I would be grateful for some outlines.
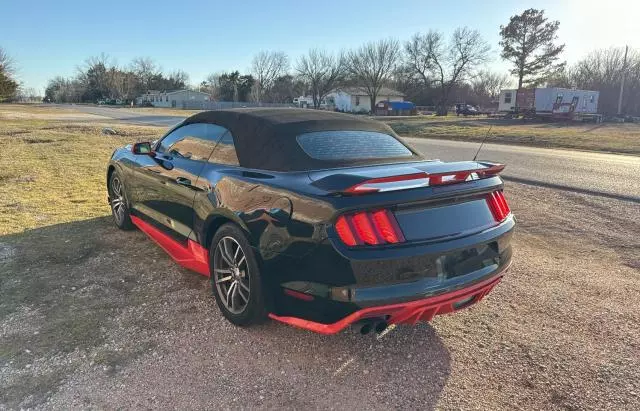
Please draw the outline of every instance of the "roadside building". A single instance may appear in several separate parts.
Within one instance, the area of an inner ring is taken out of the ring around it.
[[[360,113],[368,113],[373,111],[370,97],[368,95],[365,88],[361,87],[348,87],[332,91],[327,97],[327,102],[331,102],[336,110],[345,112]],[[404,94],[398,91],[386,87],[382,87],[379,92],[376,98],[376,104],[383,101],[391,102],[400,101],[404,101]]]
[[[164,91],[159,91],[151,90],[136,99],[137,105],[145,105],[150,104],[155,107],[187,108],[198,107],[199,105],[203,105],[210,100],[210,95],[207,93],[184,89],[186,90]]]

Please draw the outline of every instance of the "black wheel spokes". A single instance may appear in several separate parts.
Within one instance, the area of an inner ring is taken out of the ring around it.
[[[248,303],[250,295],[250,281],[246,257],[239,243],[231,237],[224,237],[218,242],[214,256],[214,279],[219,298],[226,308],[231,312],[235,314],[241,313],[246,307]]]

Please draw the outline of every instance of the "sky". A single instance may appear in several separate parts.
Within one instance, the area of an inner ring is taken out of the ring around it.
[[[57,75],[72,76],[85,59],[105,52],[119,65],[126,66],[134,57],[147,56],[152,58],[167,72],[181,68],[189,74],[191,83],[198,84],[210,73],[232,70],[249,71],[252,56],[261,50],[281,50],[288,54],[292,62],[311,48],[321,48],[333,51],[357,47],[366,42],[391,37],[404,42],[415,33],[436,29],[449,35],[456,27],[465,26],[478,30],[491,46],[493,59],[488,68],[505,71],[509,66],[499,58],[499,25],[508,23],[509,17],[528,8],[544,9],[549,19],[560,20],[559,41],[567,45],[562,58],[570,63],[576,61],[593,49],[627,45],[640,51],[640,0],[567,0],[511,1],[481,0],[423,1],[415,0],[324,0],[320,1],[250,0],[239,1],[197,0],[168,1],[162,0],[55,1],[1,0],[0,10],[5,17],[0,27],[0,46],[15,60],[18,78],[25,87],[33,87],[42,93],[48,80]]]

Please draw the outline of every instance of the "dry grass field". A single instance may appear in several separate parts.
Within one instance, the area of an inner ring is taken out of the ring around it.
[[[104,215],[109,212],[105,191],[105,167],[111,153],[115,148],[134,141],[153,140],[159,136],[164,128],[120,124],[88,122],[98,117],[66,110],[18,106],[0,106],[0,162],[0,235],[15,233],[29,228]],[[101,134],[103,127],[114,127],[119,133],[115,136]],[[69,120],[51,120],[63,117]]]
[[[430,117],[421,116],[416,118],[388,119],[384,120],[399,134],[403,136],[435,138],[468,141],[482,141],[489,132],[488,142],[552,148],[566,148],[584,150],[632,154],[640,155],[640,124],[634,123],[617,124],[613,123],[596,124],[590,123],[556,123],[526,122],[522,120],[490,119],[486,118]]]

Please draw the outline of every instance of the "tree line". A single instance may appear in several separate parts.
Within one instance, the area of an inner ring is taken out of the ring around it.
[[[628,76],[624,101],[625,113],[640,115],[640,56],[632,50],[625,62],[619,49],[597,50],[569,67],[561,60],[564,44],[558,44],[557,32],[561,23],[547,19],[543,10],[529,9],[511,17],[505,25],[500,26],[499,56],[510,65],[509,72],[502,73],[486,70],[486,64],[491,60],[492,49],[477,30],[462,26],[448,34],[435,30],[416,34],[404,42],[391,38],[369,42],[357,48],[335,52],[313,48],[293,62],[283,51],[261,51],[253,57],[250,68],[246,72],[234,71],[213,73],[198,85],[189,85],[188,75],[181,70],[165,74],[156,62],[147,57],[136,58],[127,66],[119,67],[104,55],[88,59],[71,78],[57,77],[50,80],[44,98],[54,102],[93,102],[103,99],[129,101],[150,90],[162,91],[187,87],[209,93],[215,100],[289,103],[297,96],[311,96],[314,108],[318,108],[329,93],[337,88],[360,87],[374,102],[383,87],[390,87],[402,92],[417,105],[434,106],[438,114],[445,114],[453,102],[464,102],[486,107],[495,102],[501,89],[511,87],[563,86],[601,91],[600,110],[606,114],[616,114],[617,92],[623,71]]]
[[[68,78],[58,76],[50,80],[45,90],[45,101],[61,103],[95,102],[102,100],[120,100],[124,102],[130,102],[140,95],[150,90],[164,90],[185,88],[189,81],[189,76],[183,71],[179,70],[169,73],[163,73],[159,67],[151,58],[143,57],[136,58],[128,65],[124,67],[118,67],[105,53],[98,56],[87,59],[82,66],[78,67],[76,75]]]
[[[5,50],[0,47],[0,102],[11,100],[17,92],[18,88],[18,84],[14,77],[14,73],[15,71],[13,59],[7,54]]]

